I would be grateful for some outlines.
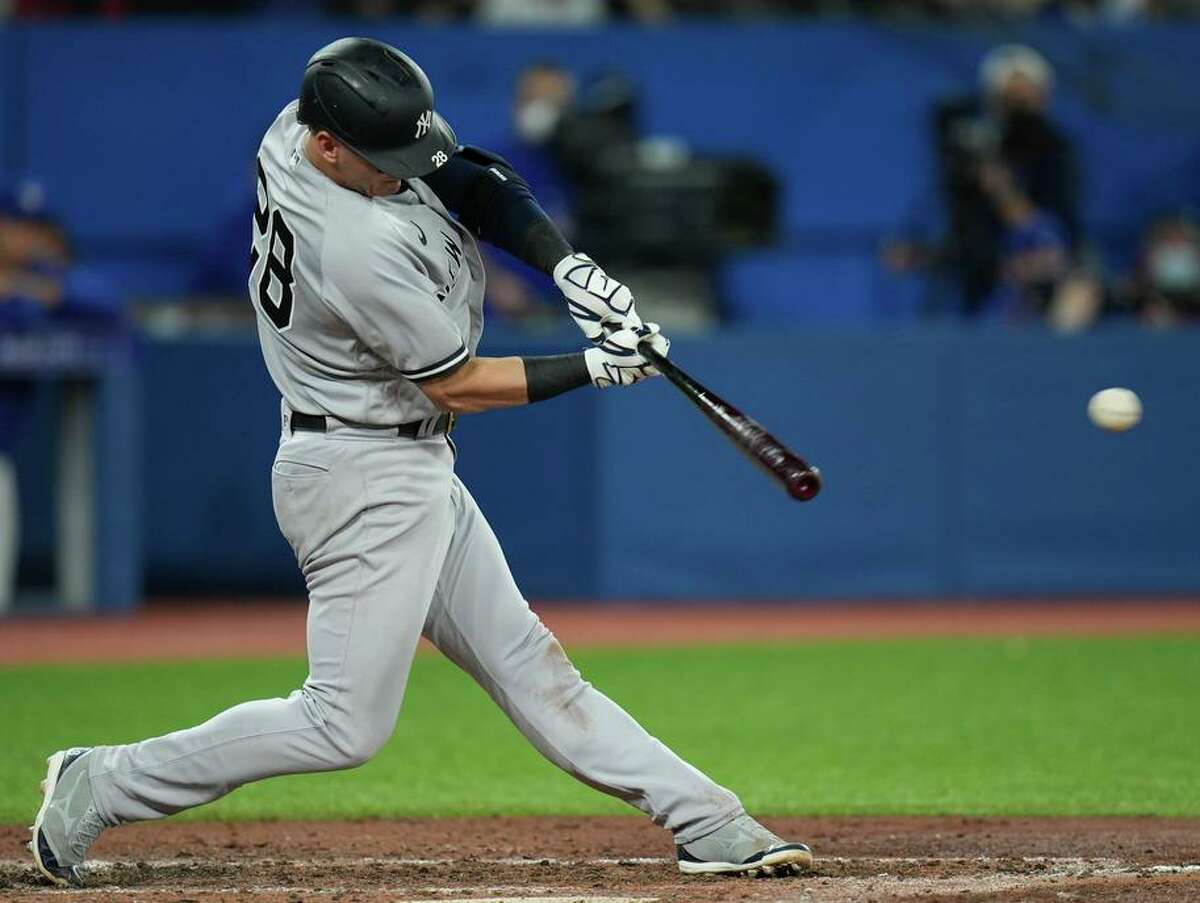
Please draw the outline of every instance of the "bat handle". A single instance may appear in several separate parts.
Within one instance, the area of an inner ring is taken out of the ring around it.
[[[646,360],[658,370],[660,374],[684,391],[693,395],[705,392],[703,388],[665,356],[655,349],[650,339],[644,339],[638,343],[638,350]]]
[[[668,359],[664,355],[660,354],[653,346],[652,339],[642,339],[638,344],[638,350],[647,361],[657,366]]]
[[[638,344],[638,350],[647,361],[658,369],[660,373],[672,381],[677,382],[680,371],[669,359],[654,348],[651,339],[643,339]]]

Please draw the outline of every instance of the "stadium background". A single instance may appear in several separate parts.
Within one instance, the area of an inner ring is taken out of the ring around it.
[[[0,775],[0,823],[25,819],[42,756],[65,743],[125,741],[186,725],[247,697],[289,692],[303,677],[302,583],[271,511],[268,473],[278,436],[278,402],[249,325],[223,313],[211,320],[187,314],[196,253],[250,189],[252,149],[315,47],[350,32],[391,40],[422,63],[459,138],[486,146],[508,140],[513,80],[530,61],[557,60],[581,80],[616,67],[638,87],[643,132],[681,141],[698,153],[746,155],[763,163],[781,183],[779,227],[771,245],[723,254],[714,269],[720,321],[673,332],[673,356],[823,469],[827,487],[814,503],[797,506],[767,482],[661,381],[629,392],[581,393],[531,408],[464,419],[457,433],[460,471],[497,531],[522,589],[580,655],[584,673],[761,811],[846,859],[821,873],[847,889],[890,867],[878,855],[1044,856],[1055,882],[1071,855],[1135,865],[1166,869],[1196,862],[1200,556],[1195,550],[1200,422],[1195,373],[1200,334],[1186,322],[1155,329],[1126,311],[1070,333],[930,309],[921,277],[888,271],[879,251],[915,208],[937,202],[928,113],[936,100],[977,89],[979,62],[998,44],[1036,46],[1056,68],[1053,115],[1079,151],[1083,228],[1107,279],[1137,268],[1141,235],[1159,213],[1200,204],[1200,25],[1193,21],[891,21],[850,17],[523,29],[269,16],[29,21],[0,25],[0,185],[38,179],[82,266],[117,288],[130,314],[114,348],[49,366],[16,354],[1,378],[35,380],[29,421],[9,439],[21,491],[20,595],[0,630],[0,688],[11,733],[11,764]],[[626,811],[552,772],[445,662],[421,655],[394,743],[361,772],[265,782],[195,814],[200,819],[613,815]],[[101,849],[109,860],[172,855],[184,839],[215,862],[260,829],[189,828],[187,821]],[[374,848],[350,831],[322,830],[334,852],[455,855],[435,828],[403,821]],[[83,605],[55,585],[64,523],[85,508],[97,516],[84,541],[95,577]],[[484,335],[483,353],[539,353],[579,347],[570,324],[528,327],[494,318]],[[1087,397],[1110,384],[1137,390],[1146,420],[1129,434],[1102,434],[1085,419]],[[85,500],[62,482],[64,413],[82,386],[89,406],[80,442],[96,478]],[[203,879],[154,862],[119,879],[160,889],[228,887],[260,878],[219,869]],[[1082,822],[819,820],[812,814],[1071,815]],[[655,855],[661,842],[628,819],[594,828],[619,855]],[[19,895],[36,893],[18,860],[18,830],[1,828],[0,882]],[[1146,898],[1189,899],[1195,873],[1141,875]],[[577,829],[570,820],[511,828],[515,855]],[[1043,881],[1032,864],[1007,863],[997,894]],[[660,899],[724,899],[724,891],[678,889],[661,879]],[[59,619],[64,600],[123,617]],[[548,864],[544,886],[575,888],[577,873]],[[462,856],[494,854],[494,839],[465,841]],[[268,855],[296,856],[296,844],[267,837]],[[1165,822],[1085,821],[1131,815],[1171,815]],[[974,875],[957,889],[990,899]],[[1147,854],[1114,853],[1114,834]],[[22,348],[0,325],[0,352]],[[464,839],[492,824],[461,823]],[[394,864],[394,882],[418,880]]]
[[[531,596],[568,598],[770,597],[1189,591],[1200,581],[1190,528],[1200,489],[1191,475],[1200,435],[1190,373],[1195,339],[1190,330],[1144,331],[1118,317],[1083,335],[1055,336],[1036,326],[1016,330],[921,314],[910,277],[896,277],[879,264],[878,245],[932,188],[928,109],[940,96],[973,88],[983,53],[1001,41],[1026,40],[1046,52],[1058,73],[1054,112],[1080,148],[1085,229],[1117,273],[1136,256],[1138,233],[1159,210],[1200,197],[1200,118],[1194,116],[1200,27],[1188,24],[1115,28],[1055,26],[970,30],[839,22],[832,24],[698,24],[547,32],[384,24],[368,29],[409,49],[427,66],[446,114],[466,139],[488,146],[506,138],[513,80],[530,59],[557,58],[582,77],[619,62],[642,91],[646,133],[676,136],[700,151],[745,153],[763,160],[782,182],[781,228],[775,245],[728,255],[719,268],[727,325],[676,338],[678,356],[825,469],[829,488],[820,502],[798,511],[759,480],[662,385],[623,397],[583,397],[463,424],[461,468],[503,538],[516,572]],[[137,299],[185,296],[195,249],[246,190],[250,154],[264,125],[291,93],[308,52],[356,23],[250,21],[11,25],[1,32],[4,174],[11,180],[36,172],[71,231],[80,258]],[[106,549],[140,548],[148,592],[294,592],[300,587],[291,556],[275,527],[265,475],[275,445],[275,397],[249,330],[143,335],[136,360],[138,440],[114,440],[137,488],[114,504],[135,513],[103,530]],[[23,564],[32,582],[48,582],[53,552],[52,402],[19,439],[24,522]],[[1121,438],[1097,434],[1082,416],[1088,395],[1107,385],[1130,385],[1142,394],[1149,413],[1142,429]],[[484,349],[494,353],[573,348],[570,330],[530,335],[492,321]],[[648,498],[675,529],[627,514]],[[605,443],[625,443],[627,433],[639,437],[634,459],[614,458]],[[120,606],[136,595],[128,575],[106,602]]]

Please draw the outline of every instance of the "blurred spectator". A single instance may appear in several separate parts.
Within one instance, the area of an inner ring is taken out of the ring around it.
[[[473,13],[477,0],[326,0],[323,4],[326,11],[335,15],[365,19],[380,19],[402,16],[411,16],[425,20],[438,21],[465,19]],[[286,6],[292,0],[269,0],[275,6]]]
[[[999,284],[984,304],[984,312],[989,318],[1010,323],[1029,322],[1042,319],[1061,331],[1072,331],[1089,325],[1099,314],[1103,300],[1096,280],[1072,268],[1067,235],[1060,221],[1051,213],[1037,209],[1014,185],[1010,173],[1004,167],[990,166],[984,170],[983,184],[999,213],[1003,228],[1000,244]]]
[[[576,81],[569,72],[554,62],[539,62],[526,67],[518,77],[512,101],[510,138],[499,151],[533,187],[536,195],[543,208],[563,227],[569,223],[569,190],[560,169],[556,150],[564,125],[572,116],[576,102]]]
[[[111,319],[118,311],[117,300],[102,280],[73,265],[66,233],[46,207],[44,192],[38,183],[27,182],[0,194],[0,333],[24,331],[59,322],[84,320]],[[16,479],[10,454],[29,407],[34,383],[27,379],[0,379],[0,611],[7,607],[13,593],[19,536]]]
[[[100,16],[110,18],[121,18],[131,15],[158,14],[232,14],[251,11],[261,4],[240,0],[147,0],[13,0],[12,14],[26,18],[56,18],[70,16]]]
[[[518,77],[513,95],[509,137],[490,149],[503,156],[530,185],[540,205],[569,238],[572,232],[570,192],[559,165],[556,144],[564,122],[570,117],[575,104],[576,85],[573,75],[554,62],[539,62],[526,67]],[[487,268],[487,302],[492,313],[512,319],[525,319],[547,315],[558,309],[549,305],[559,297],[548,277],[512,257],[484,246],[485,263]]]
[[[0,192],[0,329],[7,331],[41,325],[48,322],[86,322],[109,321],[119,313],[119,301],[106,281],[90,271],[75,264],[66,232],[46,206],[44,190],[37,182],[27,181],[8,191]]]
[[[1044,249],[1048,235],[1059,236],[1062,272],[1071,270],[1078,255],[1080,235],[1076,164],[1072,146],[1047,115],[1055,76],[1048,62],[1033,48],[1008,44],[991,51],[980,66],[981,96],[942,104],[936,111],[934,121],[941,197],[945,210],[945,235],[939,243],[924,244],[911,238],[890,243],[884,251],[885,262],[894,270],[940,269],[952,278],[964,311],[975,314],[1000,297],[1002,263],[1011,264],[1016,247],[1027,255],[1032,234],[1040,236],[1034,243]]]
[[[1090,11],[1096,18],[1113,22],[1124,22],[1152,18],[1175,18],[1200,16],[1200,0],[1093,0],[1089,3],[1075,5],[1090,7]]]
[[[1066,19],[1076,21],[1099,20],[1113,22],[1127,22],[1145,18],[1162,18],[1200,15],[1200,0],[859,0],[853,6],[862,13],[892,16],[947,19],[959,21],[995,20]]]
[[[480,20],[491,25],[516,26],[532,25],[583,26],[602,23],[612,16],[625,16],[643,23],[662,22],[671,15],[670,0],[547,0],[478,0],[477,11]]]
[[[0,304],[0,322],[8,328],[36,319],[40,314],[61,304],[63,299],[63,289],[60,274],[67,261],[67,249],[63,233],[45,211],[43,190],[37,183],[26,183],[0,195]]]
[[[1124,290],[1122,301],[1149,324],[1166,327],[1187,324],[1200,324],[1200,221],[1185,213],[1175,213],[1158,218],[1150,227],[1144,237],[1137,272]]]

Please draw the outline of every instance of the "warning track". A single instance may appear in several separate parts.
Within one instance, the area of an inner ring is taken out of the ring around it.
[[[667,646],[915,636],[998,636],[1058,634],[1103,635],[1130,633],[1200,633],[1200,600],[1022,600],[1016,601],[989,600],[986,604],[898,602],[884,604],[803,602],[645,605],[607,603],[600,605],[534,604],[544,621],[567,647]],[[196,600],[174,604],[153,604],[135,616],[112,618],[8,618],[0,635],[0,665],[65,662],[160,660],[304,655],[306,603],[296,598],[273,603]]]

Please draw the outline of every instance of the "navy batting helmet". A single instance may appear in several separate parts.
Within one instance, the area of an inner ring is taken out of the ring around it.
[[[447,162],[457,145],[454,131],[434,109],[433,92],[428,77],[411,58],[390,45],[371,38],[343,38],[316,51],[306,66],[300,95],[298,121],[314,128],[327,130],[380,170],[399,179],[418,178],[432,172]]]

